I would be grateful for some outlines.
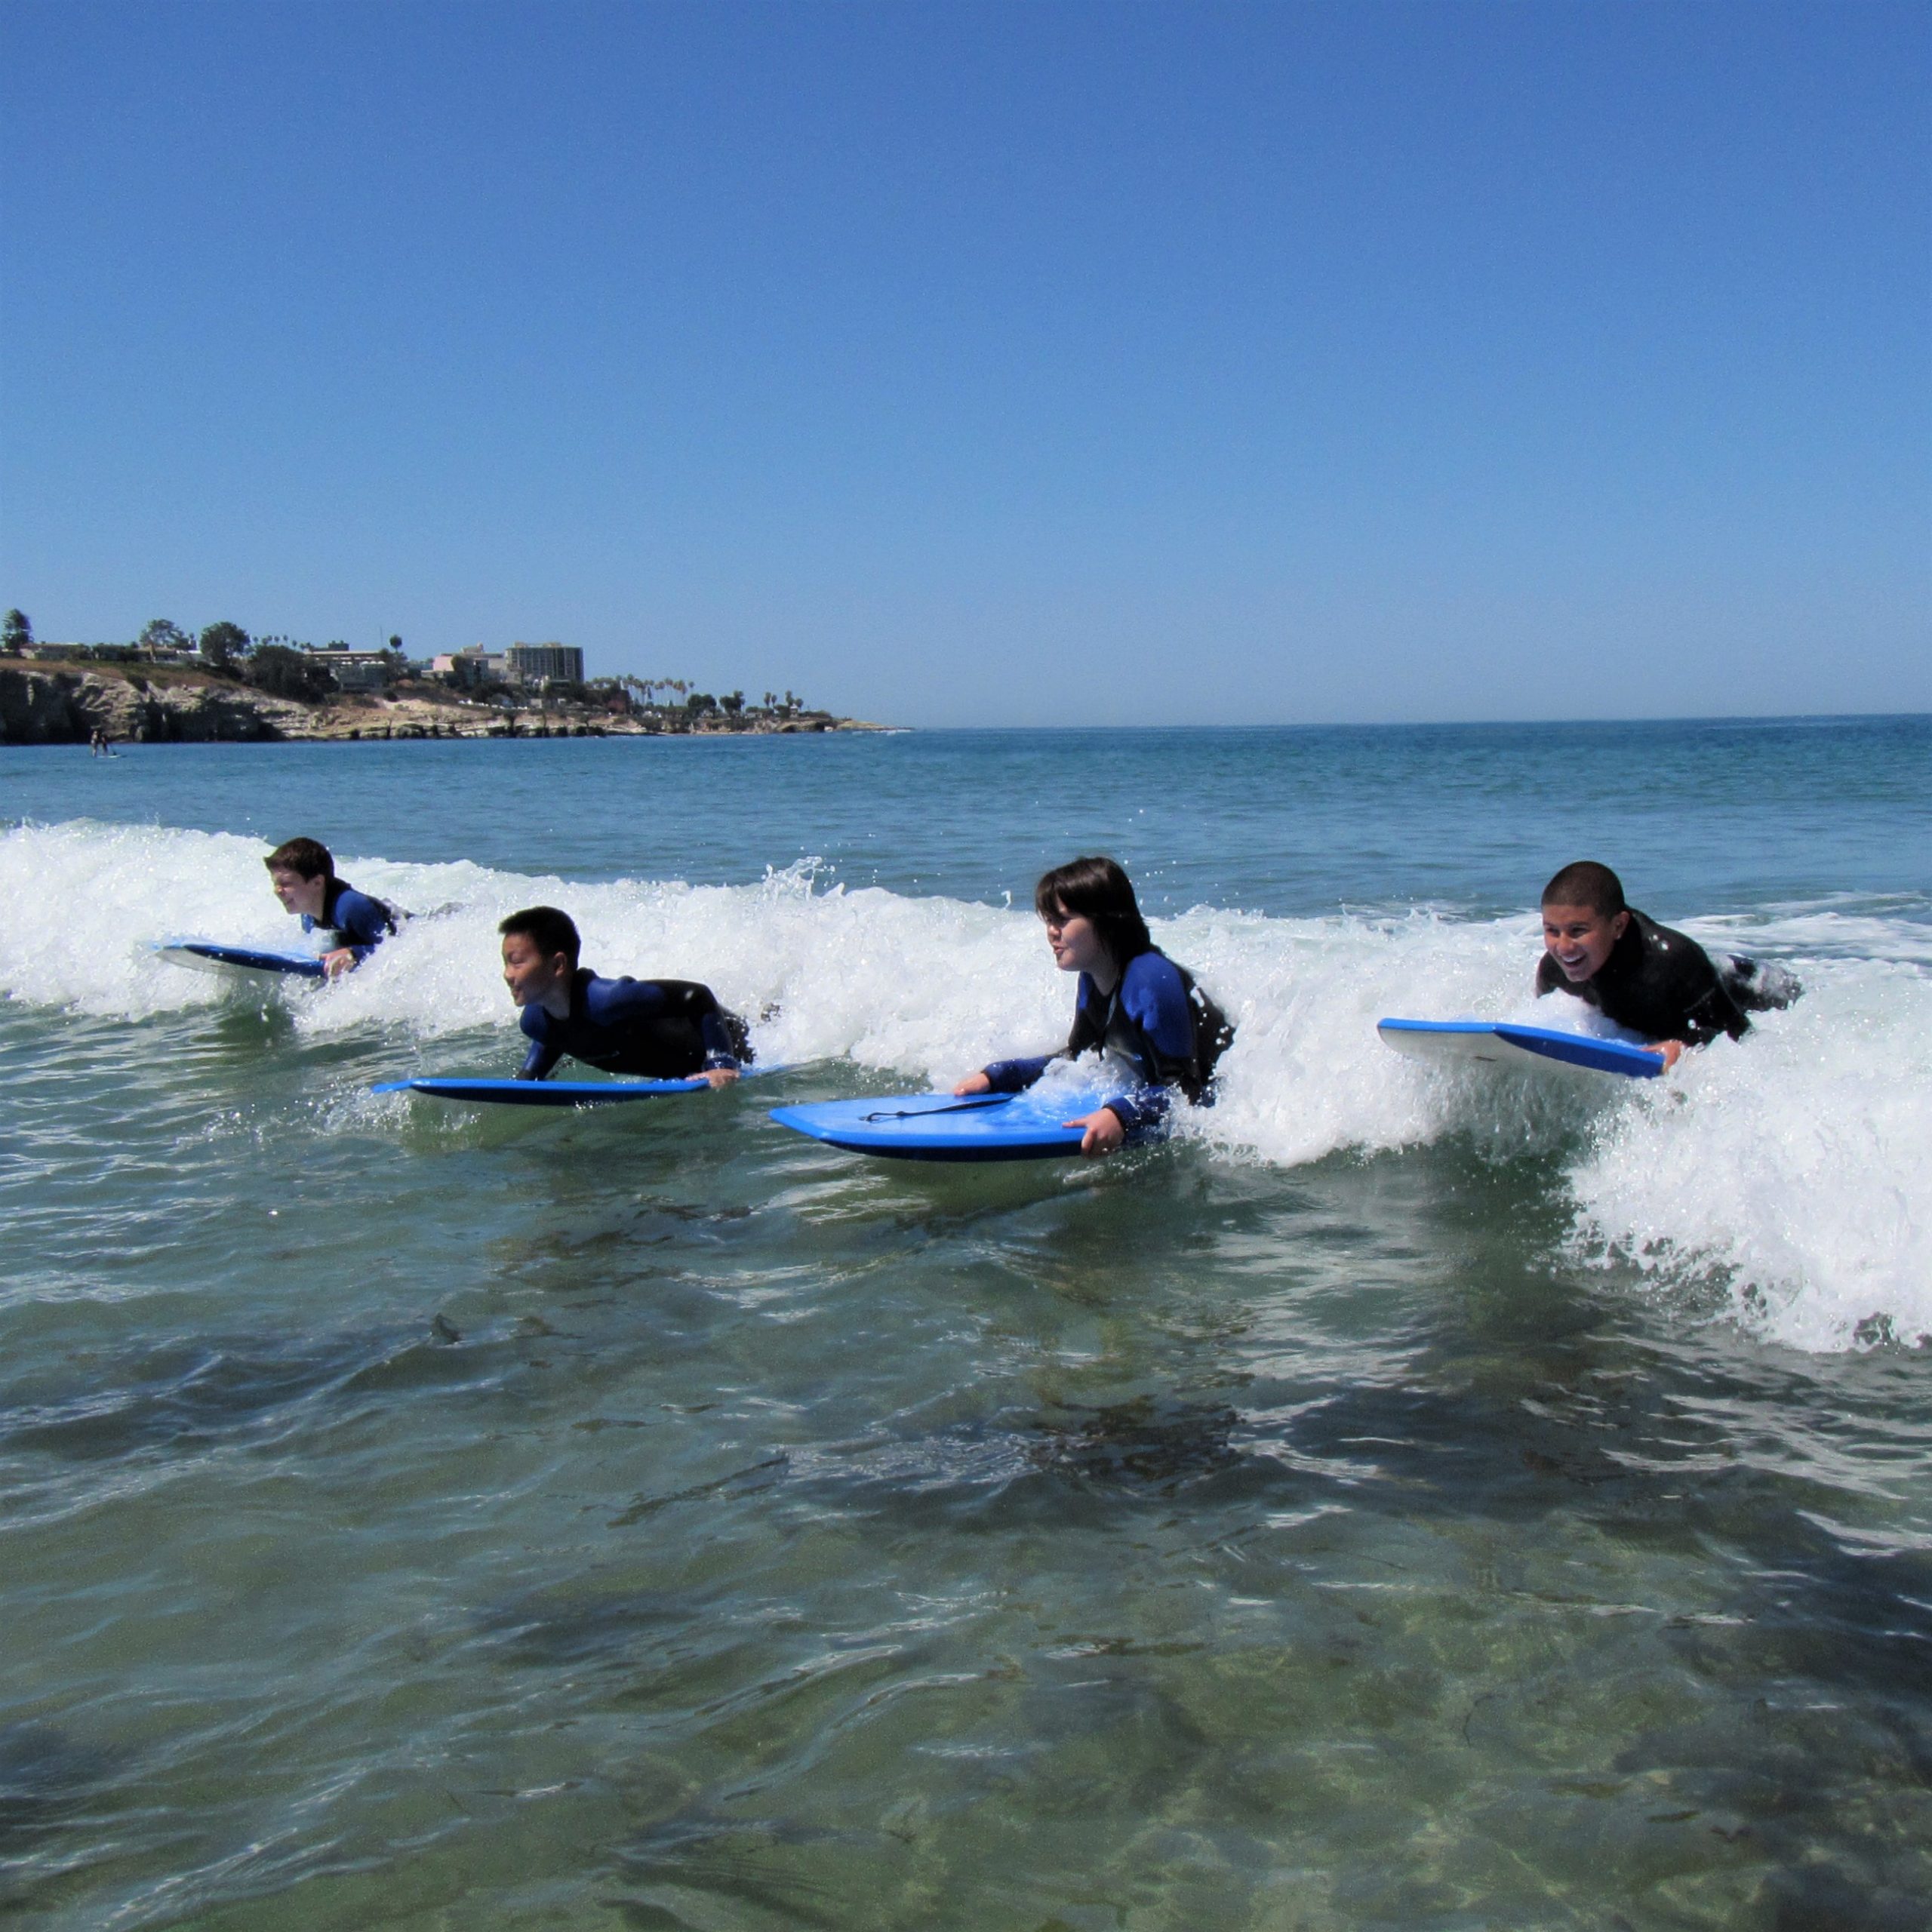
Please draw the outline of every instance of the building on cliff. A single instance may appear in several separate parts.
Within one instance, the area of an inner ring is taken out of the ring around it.
[[[466,689],[491,681],[534,688],[557,682],[580,685],[584,681],[584,659],[582,648],[553,642],[536,644],[517,642],[501,654],[489,653],[481,644],[434,658],[432,669]]]
[[[303,654],[328,670],[334,678],[338,688],[346,692],[381,690],[397,672],[401,661],[398,654],[384,651],[360,651],[337,644],[323,647],[302,645]]]
[[[506,654],[512,679],[528,686],[557,681],[581,685],[584,680],[584,659],[582,648],[552,641],[542,644],[513,643]]]

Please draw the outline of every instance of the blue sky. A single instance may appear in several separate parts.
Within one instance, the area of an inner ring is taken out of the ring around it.
[[[0,0],[9,105],[0,177],[0,595],[50,638],[125,638],[152,616],[427,650],[555,637],[585,646],[592,668],[799,692],[847,711],[912,724],[1265,722],[1767,713],[1932,709],[1932,14],[1921,4],[1488,4],[748,5],[126,4]]]

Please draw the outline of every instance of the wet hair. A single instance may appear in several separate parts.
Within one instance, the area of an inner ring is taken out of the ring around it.
[[[578,964],[581,946],[580,933],[569,915],[554,906],[537,906],[514,912],[501,921],[497,929],[502,937],[516,935],[528,937],[546,958],[559,953],[565,955],[573,970]]]
[[[285,841],[269,854],[263,862],[267,869],[290,870],[304,879],[333,879],[336,876],[333,857],[328,848],[313,838],[297,838]]]
[[[1567,865],[1554,876],[1543,890],[1540,904],[1587,907],[1604,918],[1611,918],[1626,909],[1623,887],[1617,874],[1607,866],[1595,861],[1581,860]]]
[[[1060,912],[1089,918],[1116,968],[1124,969],[1132,959],[1155,949],[1137,904],[1132,885],[1124,870],[1111,857],[1082,857],[1044,873],[1036,886],[1034,906],[1043,918]]]

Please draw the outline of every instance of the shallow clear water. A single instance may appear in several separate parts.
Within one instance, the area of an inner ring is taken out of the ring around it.
[[[0,938],[0,1905],[21,1925],[1067,1927],[1917,1925],[1932,1876],[1932,854],[1924,722],[1318,733],[977,734],[734,744],[568,743],[1,752]],[[1103,1164],[956,1171],[863,1163],[773,1128],[770,1104],[922,1084],[1063,1028],[1068,998],[1023,907],[1039,866],[1098,845],[1130,864],[1169,949],[1201,971],[1241,1024],[1221,1105],[1172,1145]],[[1432,1077],[1379,1048],[1377,1014],[1523,1009],[1541,878],[1586,851],[1612,860],[1647,910],[1795,968],[1806,998],[1641,1093]],[[721,1096],[552,1118],[370,1098],[369,1081],[414,1070],[506,1070],[515,1038],[491,958],[494,918],[539,897],[571,906],[600,965],[709,978],[792,1069]],[[296,830],[328,836],[351,877],[423,914],[355,980],[265,1002],[152,961],[142,942],[180,931],[285,940],[259,855]]]

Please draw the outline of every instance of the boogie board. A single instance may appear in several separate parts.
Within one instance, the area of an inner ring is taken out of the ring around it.
[[[1062,1124],[1106,1104],[1106,1096],[1061,1092],[1044,1096],[986,1094],[964,1097],[931,1094],[855,1099],[776,1108],[770,1117],[782,1126],[840,1149],[882,1157],[932,1161],[999,1161],[1061,1157],[1078,1154],[1083,1130]]]
[[[322,960],[312,954],[189,940],[155,943],[154,950],[158,957],[170,963],[223,976],[319,980],[325,977]]]
[[[1444,1066],[1476,1062],[1525,1069],[1540,1067],[1580,1070],[1639,1078],[1656,1078],[1665,1070],[1662,1055],[1627,1042],[1516,1023],[1384,1018],[1377,1025],[1383,1043],[1408,1057]]]
[[[377,1094],[408,1092],[440,1099],[479,1103],[555,1108],[608,1104],[706,1091],[708,1083],[698,1078],[670,1080],[543,1081],[503,1078],[423,1077],[377,1084],[370,1091]]]

